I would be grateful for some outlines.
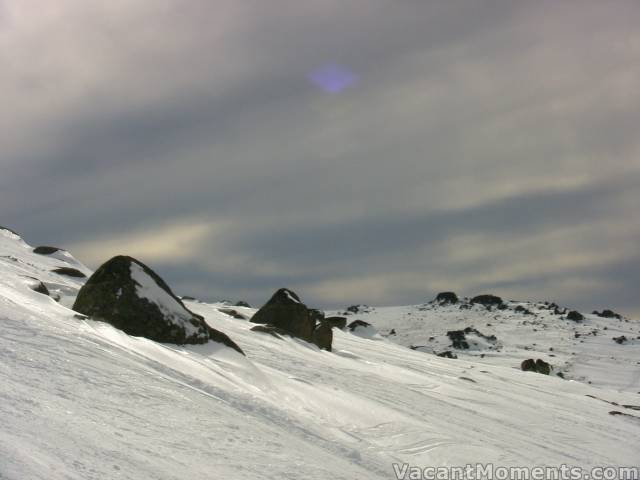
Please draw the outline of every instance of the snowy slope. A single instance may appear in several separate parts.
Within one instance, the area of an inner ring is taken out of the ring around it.
[[[528,358],[541,359],[553,365],[553,375],[562,374],[565,378],[579,381],[607,389],[640,394],[640,322],[632,319],[603,318],[592,314],[585,314],[582,322],[567,320],[565,315],[555,315],[545,303],[507,301],[505,310],[493,308],[489,311],[483,305],[475,305],[468,309],[455,305],[440,305],[435,302],[412,306],[388,307],[360,307],[357,313],[339,311],[330,313],[337,315],[347,314],[348,322],[358,319],[371,323],[381,335],[396,343],[430,354],[451,351],[460,359],[470,360],[479,364],[519,368],[522,361]],[[451,338],[447,336],[447,331],[462,330],[469,327],[478,331],[482,336],[472,333],[466,335],[470,349],[453,349]],[[619,345],[613,339],[624,335],[629,340]],[[526,309],[528,314],[516,312],[517,308]],[[496,341],[486,340],[495,335]]]
[[[279,340],[269,335],[253,332],[248,321],[235,319],[219,310],[224,305],[187,302],[187,306],[235,340],[246,353],[246,357],[218,344],[177,347],[128,336],[106,324],[77,318],[66,306],[30,289],[25,274],[56,285],[70,297],[80,284],[77,280],[60,279],[48,271],[61,260],[34,255],[24,242],[0,231],[0,478],[15,479],[202,479],[206,478],[317,479],[395,479],[391,462],[408,462],[415,466],[458,465],[479,461],[508,465],[637,465],[640,444],[629,440],[640,436],[640,413],[604,402],[639,405],[638,394],[616,391],[464,359],[450,360],[415,351],[378,336],[367,338],[335,330],[333,354],[294,339]],[[610,410],[619,410],[636,416],[610,416]],[[251,315],[255,310],[237,307],[238,312]]]

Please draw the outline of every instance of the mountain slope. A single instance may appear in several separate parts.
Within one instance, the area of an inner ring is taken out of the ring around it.
[[[79,279],[60,279],[50,272],[54,259],[35,255],[22,241],[0,229],[0,463],[0,479],[93,479],[116,478],[153,479],[214,478],[317,479],[394,478],[392,462],[423,466],[494,462],[500,465],[634,465],[640,453],[640,446],[627,440],[640,435],[640,413],[613,406],[589,395],[622,404],[638,404],[638,395],[461,359],[444,359],[395,344],[381,337],[367,338],[335,330],[333,354],[294,338],[281,339],[250,331],[252,324],[219,311],[224,305],[186,302],[189,309],[203,316],[210,325],[230,335],[246,353],[246,357],[218,344],[179,347],[128,336],[104,323],[78,318],[65,305],[82,283]],[[34,291],[23,275],[33,276],[50,284],[60,284],[65,294],[61,303]],[[635,417],[609,415],[610,410],[624,410]],[[249,316],[256,310],[238,307],[237,311]]]
[[[606,389],[640,394],[640,321],[623,318],[605,318],[592,314],[584,314],[584,319],[578,322],[567,319],[568,309],[562,309],[552,304],[537,302],[506,301],[502,307],[488,309],[482,305],[474,305],[464,301],[453,305],[441,305],[434,301],[421,305],[393,307],[379,307],[353,306],[354,312],[330,312],[336,315],[346,314],[350,322],[357,319],[371,323],[380,333],[391,341],[422,352],[438,354],[449,351],[459,358],[485,365],[496,365],[518,369],[522,361],[528,358],[540,358],[553,366],[552,375],[561,374],[564,378],[591,384]],[[448,332],[466,330],[471,331],[465,335],[469,349],[455,348]],[[621,337],[628,339],[620,344],[613,340]]]

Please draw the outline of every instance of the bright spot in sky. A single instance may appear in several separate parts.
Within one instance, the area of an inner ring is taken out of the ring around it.
[[[312,83],[326,92],[335,94],[340,92],[357,82],[358,75],[346,68],[336,64],[328,64],[313,72],[308,77]]]

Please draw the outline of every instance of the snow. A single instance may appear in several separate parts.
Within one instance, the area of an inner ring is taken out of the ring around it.
[[[131,277],[137,285],[136,292],[139,298],[143,298],[154,304],[158,307],[165,317],[171,319],[172,322],[185,328],[185,333],[188,337],[198,333],[198,328],[191,323],[192,315],[174,298],[170,294],[160,287],[152,277],[145,272],[142,266],[132,261],[130,267]]]
[[[335,329],[333,354],[302,341],[250,332],[251,324],[218,312],[222,304],[188,303],[189,307],[214,327],[228,334],[246,352],[246,357],[220,344],[171,346],[129,336],[107,324],[74,318],[74,313],[64,305],[31,290],[21,275],[29,275],[50,283],[56,276],[49,273],[54,259],[32,255],[28,246],[0,233],[0,479],[161,479],[208,478],[313,479],[395,479],[392,463],[407,463],[421,467],[481,462],[507,466],[574,465],[586,468],[597,465],[636,465],[640,452],[640,419],[608,414],[613,409],[638,416],[637,412],[608,404],[639,405],[639,394],[619,386],[627,373],[620,374],[615,388],[518,371],[515,350],[480,360],[478,351],[456,360],[444,359],[380,337],[374,340]],[[393,324],[402,340],[417,335],[419,322],[432,331],[443,317],[453,321],[456,315],[425,311],[414,320],[415,306],[376,309],[363,318],[381,331]],[[513,327],[500,323],[498,336],[506,345],[517,344],[517,322],[523,318],[513,316]],[[171,307],[159,293],[140,281],[145,296]],[[636,344],[617,346],[624,349],[618,358],[638,358]],[[74,279],[63,278],[70,296],[82,284]],[[484,312],[465,312],[461,326],[474,316],[485,323]],[[581,353],[595,363],[585,367],[592,376],[598,364],[594,353]],[[525,344],[536,338],[541,347],[548,338],[532,337],[528,329]],[[601,357],[615,351],[603,340]],[[483,333],[494,333],[477,321],[475,326]]]
[[[459,305],[442,306],[433,304],[376,308],[349,316],[349,321],[360,319],[372,324],[380,333],[391,341],[429,354],[442,352],[450,350],[460,358],[484,365],[496,365],[508,368],[519,368],[521,362],[528,358],[539,358],[554,366],[553,374],[562,373],[566,378],[617,391],[633,393],[640,393],[640,323],[636,320],[603,318],[590,314],[584,314],[585,320],[578,323],[554,315],[540,302],[507,302],[508,309],[487,311],[485,307],[477,305],[468,310],[460,309]],[[485,336],[495,335],[498,341],[492,342],[473,333],[466,334],[470,349],[466,350],[453,349],[446,331],[461,330],[472,326]],[[513,311],[518,306],[523,306],[536,315],[523,315]],[[621,345],[614,342],[613,338],[624,334],[630,341]],[[328,312],[327,315],[341,315],[341,312]],[[395,335],[388,335],[393,328]]]
[[[288,298],[289,299],[295,303],[300,303],[299,300],[298,300],[293,296],[289,290],[285,289],[284,292]]]

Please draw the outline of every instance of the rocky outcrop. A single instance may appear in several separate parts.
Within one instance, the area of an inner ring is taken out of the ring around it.
[[[593,311],[593,314],[598,316],[602,318],[611,318],[621,320],[623,316],[611,310],[607,309],[606,309],[601,312],[595,311]]]
[[[483,305],[487,307],[495,306],[499,306],[503,304],[503,300],[499,297],[494,295],[488,294],[483,294],[472,298],[469,303],[475,304],[479,304]]]
[[[117,256],[106,262],[93,274],[79,291],[73,310],[86,315],[93,319],[107,322],[130,335],[144,337],[158,342],[178,344],[201,344],[211,340],[224,344],[243,354],[241,349],[226,335],[210,327],[201,316],[189,311],[179,298],[175,296],[169,287],[155,272],[138,260],[125,256]]]
[[[301,302],[299,296],[292,291],[285,288],[281,288],[256,312],[250,320],[252,323],[272,325],[279,328],[293,336],[297,337],[309,342],[313,341],[313,333],[315,329],[316,321],[312,316],[306,305]]]
[[[584,320],[584,316],[579,312],[575,310],[571,310],[567,315],[567,319],[575,322],[579,322],[583,320]]]
[[[249,308],[251,307],[250,304],[245,301],[240,300],[236,302],[234,306],[239,307],[244,307]]]
[[[453,292],[441,292],[435,297],[435,302],[441,305],[450,305],[457,304],[459,300],[457,295]]]
[[[466,340],[466,336],[464,330],[456,330],[454,331],[447,331],[447,335],[452,342],[452,347],[456,349],[469,349],[469,345]]]
[[[612,339],[618,344],[623,344],[627,342],[628,340],[626,336],[622,335],[623,336],[615,337]]]
[[[531,371],[547,375],[549,375],[551,371],[551,365],[548,363],[540,359],[526,359],[521,364],[521,369],[524,371]]]
[[[251,322],[264,325],[269,328],[252,328],[252,330],[268,333],[286,334],[316,344],[319,348],[331,351],[333,335],[331,325],[325,322],[325,316],[322,311],[315,309],[310,309],[302,303],[298,295],[289,289],[281,288],[273,295],[269,301],[258,310],[250,320]]]

